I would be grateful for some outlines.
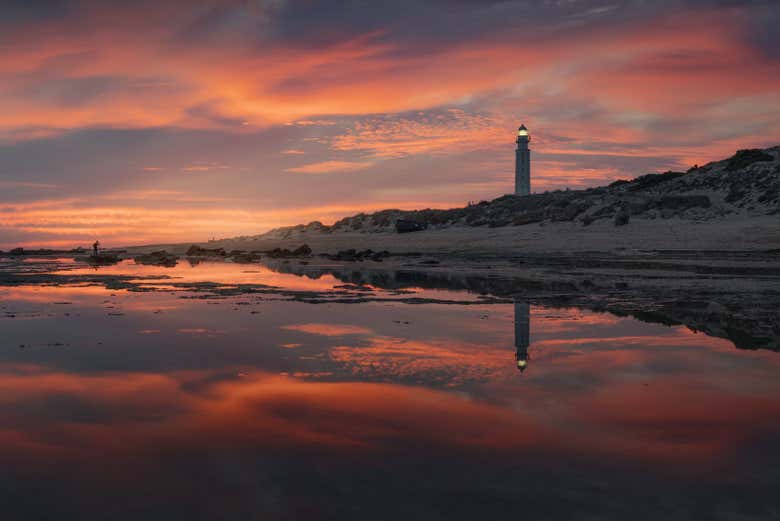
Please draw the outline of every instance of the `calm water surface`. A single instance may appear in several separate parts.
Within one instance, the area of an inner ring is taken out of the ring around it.
[[[172,269],[124,264],[95,271],[65,260],[17,261],[0,260],[0,274],[42,274],[0,284],[0,509],[3,519],[189,520],[332,519],[776,519],[780,518],[780,354],[736,349],[730,342],[687,330],[576,309],[544,308],[523,302],[489,303],[478,295],[442,289],[355,287],[328,275],[316,278],[276,273],[261,266],[223,263],[182,264]],[[71,277],[52,286],[48,272]],[[111,283],[111,276],[127,276],[124,286]]]

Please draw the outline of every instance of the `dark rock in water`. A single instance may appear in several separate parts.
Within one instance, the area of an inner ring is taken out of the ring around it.
[[[225,257],[226,253],[224,249],[220,248],[210,249],[201,247],[196,245],[192,245],[187,251],[186,256],[199,257],[203,256],[208,257]]]
[[[346,250],[342,250],[335,254],[322,254],[321,256],[332,260],[352,262],[368,260],[372,260],[378,262],[382,262],[384,258],[390,257],[390,252],[386,250],[378,252],[368,249],[361,251],[353,249],[348,249]]]
[[[379,262],[382,262],[384,258],[386,258],[390,256],[390,252],[386,250],[385,250],[378,252],[374,252],[371,256],[371,260]]]
[[[336,254],[335,259],[336,260],[354,261],[359,260],[357,251],[354,249],[349,249],[340,251]]]
[[[409,220],[403,219],[398,219],[395,224],[395,226],[397,233],[408,233],[420,231],[427,229],[427,224]]]
[[[614,220],[614,225],[619,226],[628,225],[630,218],[630,214],[628,209],[625,205],[619,209],[615,215]]]
[[[173,267],[177,265],[178,260],[178,256],[161,249],[160,251],[155,251],[148,254],[140,255],[134,257],[134,262],[137,264]]]
[[[87,262],[92,265],[99,266],[107,265],[111,265],[119,263],[121,259],[117,255],[113,254],[105,253],[101,253],[97,255],[91,255],[87,257],[77,258],[77,260],[83,260]]]
[[[272,250],[265,252],[269,257],[274,258],[306,257],[310,256],[312,252],[311,248],[306,244],[304,244],[292,251],[288,249],[284,248],[276,248]]]
[[[231,252],[230,256],[235,263],[248,263],[257,262],[262,259],[262,255],[258,252],[244,253],[246,252],[237,253]]]
[[[228,255],[235,263],[244,264],[252,263],[261,261],[263,256],[263,252],[257,251],[247,252],[243,250],[232,250]]]
[[[306,244],[303,244],[303,245],[293,251],[292,254],[294,256],[307,256],[311,255],[312,251],[310,247]]]

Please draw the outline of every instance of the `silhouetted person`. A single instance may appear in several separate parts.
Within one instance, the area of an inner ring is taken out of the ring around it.
[[[95,242],[92,247],[93,247],[93,256],[96,257],[98,256],[99,246],[99,241],[95,241]]]

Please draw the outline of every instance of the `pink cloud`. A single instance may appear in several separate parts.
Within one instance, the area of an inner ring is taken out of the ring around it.
[[[297,167],[292,167],[285,169],[288,172],[307,174],[340,173],[352,172],[365,169],[373,165],[373,162],[359,162],[330,160],[326,161],[308,164]]]

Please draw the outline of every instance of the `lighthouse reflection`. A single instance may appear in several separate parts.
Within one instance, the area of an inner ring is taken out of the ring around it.
[[[514,306],[514,331],[516,352],[515,357],[518,370],[522,373],[527,369],[529,358],[528,350],[530,343],[530,303],[523,301],[515,301]]]

